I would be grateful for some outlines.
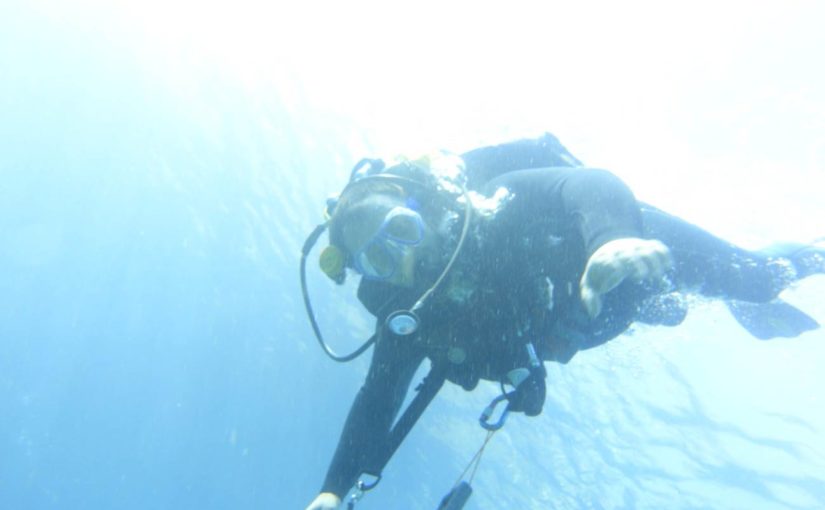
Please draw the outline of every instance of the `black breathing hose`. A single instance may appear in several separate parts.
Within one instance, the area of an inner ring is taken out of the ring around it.
[[[347,355],[338,355],[326,344],[316,320],[309,296],[306,279],[306,260],[310,251],[326,228],[326,224],[321,224],[316,227],[307,239],[302,249],[302,255],[300,263],[300,274],[302,293],[304,302],[311,325],[319,344],[324,352],[333,360],[339,362],[348,362],[358,357],[372,345],[377,340],[377,334],[372,335],[367,341],[354,351]]]

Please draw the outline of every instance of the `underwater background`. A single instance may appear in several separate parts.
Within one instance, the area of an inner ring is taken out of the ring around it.
[[[368,356],[346,365],[332,363],[317,347],[303,309],[297,269],[303,239],[320,220],[325,197],[341,189],[354,162],[366,156],[420,153],[436,147],[456,151],[551,131],[584,163],[615,171],[643,199],[751,249],[779,240],[808,241],[825,234],[825,72],[820,62],[825,45],[825,9],[819,2],[541,2],[422,4],[355,2],[279,6],[264,2],[0,1],[0,509],[303,509],[318,491],[348,409],[368,367]],[[467,509],[624,509],[641,508],[818,509],[825,500],[825,332],[818,330],[794,339],[759,342],[738,326],[721,303],[697,302],[679,328],[638,327],[601,348],[579,354],[567,365],[548,364],[548,401],[541,417],[513,416],[487,448]],[[476,417],[498,389],[489,383],[470,393],[446,386],[387,468],[383,482],[358,505],[359,509],[434,509],[485,438]],[[372,323],[351,292],[325,282],[312,262],[309,278],[320,324],[337,350],[349,350],[366,338]],[[825,278],[817,275],[788,290],[782,297],[825,322]]]

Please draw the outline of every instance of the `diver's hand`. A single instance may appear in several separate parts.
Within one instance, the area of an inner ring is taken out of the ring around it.
[[[307,507],[306,510],[335,510],[341,505],[341,499],[333,493],[323,492],[318,495]]]
[[[591,318],[595,318],[600,314],[602,306],[601,296],[615,288],[627,278],[637,281],[660,279],[672,265],[672,261],[669,249],[660,241],[635,238],[624,238],[607,242],[595,251],[589,258],[580,282],[580,292],[583,305]]]

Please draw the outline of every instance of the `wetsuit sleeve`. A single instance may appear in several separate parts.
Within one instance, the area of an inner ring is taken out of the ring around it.
[[[392,424],[399,411],[416,370],[425,357],[409,339],[387,336],[376,343],[370,368],[365,382],[356,397],[346,421],[336,450],[322,487],[322,492],[331,492],[343,498],[363,471],[370,467],[370,462],[384,451]]]
[[[571,229],[579,234],[584,250],[585,260],[597,249],[608,241],[622,238],[643,236],[640,208],[632,192],[619,178],[605,170],[582,168],[542,168],[510,172],[490,182],[486,188],[490,192],[503,185],[516,195],[508,214],[515,226],[524,223],[525,218],[543,218],[558,225],[556,231],[561,232]]]

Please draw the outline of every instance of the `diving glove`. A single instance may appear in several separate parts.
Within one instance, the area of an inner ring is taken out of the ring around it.
[[[341,499],[333,493],[327,492],[322,492],[309,504],[305,510],[337,510],[341,504]]]
[[[658,240],[634,238],[623,238],[607,242],[596,250],[589,258],[580,282],[580,293],[582,302],[589,316],[593,319],[600,314],[602,306],[602,296],[615,288],[626,279],[640,282],[645,280],[652,281],[663,277],[665,273],[672,265],[670,250]]]

